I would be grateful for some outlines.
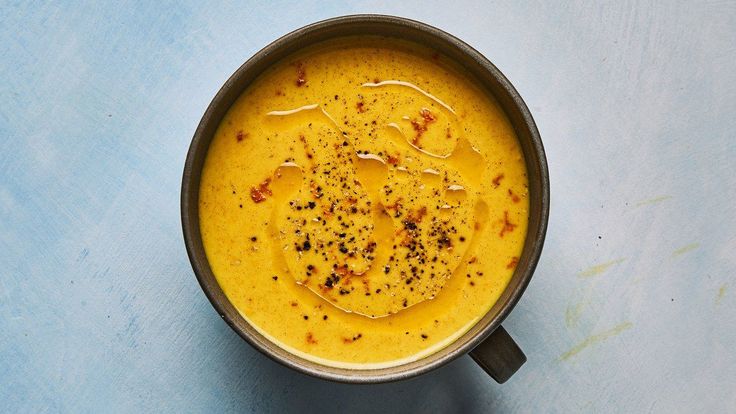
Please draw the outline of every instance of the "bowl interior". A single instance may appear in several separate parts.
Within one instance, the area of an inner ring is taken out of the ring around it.
[[[547,224],[549,205],[549,188],[547,167],[543,147],[535,124],[524,102],[503,74],[479,53],[455,37],[425,24],[397,17],[373,15],[355,15],[326,20],[297,30],[277,40],[256,54],[239,68],[222,87],[209,106],[196,131],[189,150],[183,176],[181,200],[182,223],[186,247],[195,273],[203,290],[220,315],[238,334],[264,354],[287,366],[314,376],[342,382],[383,382],[403,379],[429,371],[471,350],[496,328],[513,308],[529,282],[542,250]],[[430,46],[460,64],[477,83],[496,99],[511,121],[524,153],[529,182],[530,209],[527,238],[515,272],[507,287],[491,310],[471,329],[446,348],[422,359],[399,366],[372,370],[344,369],[326,366],[295,356],[272,343],[250,326],[229,301],[218,284],[207,260],[200,234],[198,203],[200,176],[209,145],[221,120],[238,97],[263,71],[283,58],[307,46],[330,39],[352,35],[376,35],[403,39]]]

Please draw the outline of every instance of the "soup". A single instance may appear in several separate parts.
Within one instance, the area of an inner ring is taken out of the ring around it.
[[[377,37],[332,40],[306,49],[270,68],[248,87],[224,117],[209,148],[201,178],[199,200],[200,229],[207,258],[220,287],[244,318],[264,336],[295,355],[329,366],[368,369],[404,364],[438,351],[466,332],[493,306],[512,276],[526,236],[529,203],[524,158],[512,127],[501,108],[460,69],[442,55],[417,44]]]

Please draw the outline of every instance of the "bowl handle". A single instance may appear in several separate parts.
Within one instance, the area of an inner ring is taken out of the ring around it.
[[[473,360],[477,363],[496,381],[501,384],[507,381],[527,360],[525,355],[513,339],[503,327],[499,326],[495,331],[490,334],[487,338],[469,353]]]

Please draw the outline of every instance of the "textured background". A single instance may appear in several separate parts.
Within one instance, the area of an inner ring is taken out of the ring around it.
[[[11,412],[173,412],[312,411],[573,412],[577,411],[664,412],[735,410],[736,404],[736,5],[733,1],[691,2],[608,2],[599,5],[543,2],[307,1],[232,5],[111,2],[49,5],[26,3],[0,5],[0,406]],[[191,135],[210,100],[229,75],[249,56],[282,34],[318,19],[359,12],[387,13],[418,19],[453,33],[481,51],[508,76],[532,109],[547,149],[552,185],[552,211],[545,252],[529,289],[505,325],[526,352],[530,361],[503,387],[492,382],[467,356],[416,380],[376,386],[338,385],[298,375],[258,354],[229,329],[210,306],[194,278],[182,242],[178,207],[181,171]]]

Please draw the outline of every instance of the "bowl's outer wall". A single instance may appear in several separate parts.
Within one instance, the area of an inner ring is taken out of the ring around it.
[[[513,87],[500,71],[479,53],[455,37],[425,24],[398,17],[374,15],[357,15],[336,18],[316,23],[297,30],[273,42],[244,63],[224,84],[207,109],[194,135],[185,164],[182,185],[181,203],[182,225],[188,254],[199,283],[214,307],[231,328],[257,349],[273,359],[303,373],[334,381],[362,383],[385,382],[409,378],[432,370],[470,351],[499,326],[517,302],[530,280],[540,256],[546,232],[549,209],[549,181],[545,154],[536,126],[526,105]],[[448,347],[420,360],[400,366],[374,370],[352,370],[324,366],[293,355],[268,340],[251,327],[229,301],[218,284],[207,260],[200,234],[198,206],[200,176],[209,145],[221,120],[238,97],[266,69],[287,56],[309,45],[337,37],[352,35],[377,35],[405,39],[429,46],[459,63],[487,92],[495,98],[510,119],[521,145],[525,158],[529,181],[530,211],[526,242],[515,272],[508,286],[491,310],[471,329]]]

